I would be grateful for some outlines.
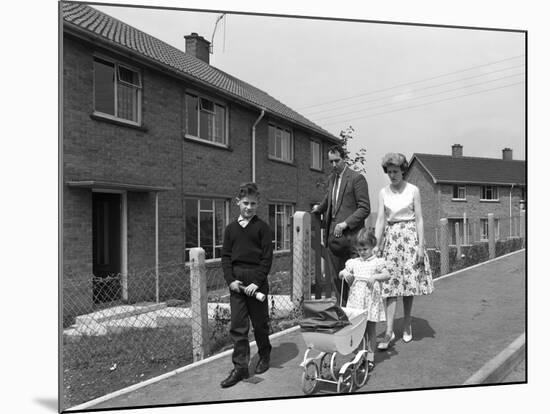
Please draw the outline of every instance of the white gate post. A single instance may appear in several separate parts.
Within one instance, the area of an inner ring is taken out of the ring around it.
[[[311,299],[311,262],[310,258],[311,252],[311,218],[308,212],[299,211],[294,214],[293,227],[293,273],[292,300],[294,304],[300,303],[302,299]]]
[[[448,225],[447,227],[448,222],[447,218],[441,218],[440,221],[440,274],[441,276],[449,273],[449,250],[448,229]]]
[[[193,357],[194,362],[201,360],[208,354],[208,338],[207,334],[208,324],[208,312],[207,293],[206,278],[205,255],[204,248],[190,248],[190,278],[191,300],[191,315],[192,335]]]

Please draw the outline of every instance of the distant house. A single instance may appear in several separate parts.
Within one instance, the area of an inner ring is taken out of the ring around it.
[[[454,144],[451,155],[415,154],[411,158],[410,167],[405,176],[408,181],[418,186],[421,194],[426,243],[428,247],[438,246],[439,235],[438,228],[440,218],[447,218],[452,244],[456,244],[455,224],[458,223],[462,242],[486,240],[488,228],[487,213],[493,213],[495,218],[495,230],[498,238],[505,239],[511,235],[516,234],[517,218],[521,209],[526,209],[526,161],[513,160],[511,148],[504,148],[500,159],[463,156],[462,145]],[[470,240],[464,240],[464,226],[466,222],[466,237]]]
[[[288,257],[291,231],[289,218],[297,210],[308,210],[324,195],[320,183],[329,171],[324,159],[328,146],[341,141],[265,92],[208,64],[210,43],[196,33],[185,36],[186,52],[182,51],[85,4],[61,2],[63,39],[62,110],[62,202],[64,294],[78,296],[83,308],[92,306],[93,301],[125,300],[139,293],[132,285],[132,273],[187,261],[190,248],[200,246],[206,250],[206,259],[219,260],[224,226],[238,213],[234,199],[239,183],[257,181],[262,194],[259,212],[272,226],[277,260]],[[121,274],[120,288],[103,297],[90,276],[102,277]]]

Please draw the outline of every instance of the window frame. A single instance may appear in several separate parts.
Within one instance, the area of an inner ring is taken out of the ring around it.
[[[212,213],[212,238],[213,242],[212,247],[212,257],[206,260],[221,260],[221,252],[219,257],[216,256],[216,249],[219,248],[221,249],[223,245],[223,232],[228,224],[229,223],[230,207],[230,199],[218,197],[209,197],[187,196],[183,198],[185,203],[190,200],[196,201],[197,209],[195,213],[197,221],[196,225],[197,231],[197,240],[195,240],[195,246],[191,247],[187,247],[188,240],[187,237],[187,227],[185,230],[185,240],[184,253],[186,258],[185,263],[189,262],[188,258],[190,249],[194,247],[203,247],[201,244],[201,218],[200,220],[201,213]],[[221,235],[216,234],[217,229],[215,224],[216,214],[216,201],[223,202],[223,214],[224,212]],[[212,204],[209,210],[201,208],[202,201],[207,201],[211,200]],[[218,236],[221,241],[222,239],[222,244],[217,244]],[[188,214],[186,210],[186,221]],[[205,248],[205,254],[207,253]]]
[[[455,201],[465,201],[466,199],[466,186],[464,185],[453,184],[452,195],[452,200]],[[464,196],[462,197],[460,197],[460,193],[462,189]],[[455,192],[457,196],[456,198],[455,196]]]
[[[184,137],[188,139],[224,148],[229,148],[229,107],[227,103],[223,101],[190,89],[184,91],[184,111],[185,115],[184,119],[185,125]],[[201,111],[213,115],[212,125],[213,131],[215,131],[216,123],[216,106],[223,107],[224,111],[223,130],[223,142],[214,141],[214,136],[212,140],[200,137],[200,127],[201,123],[200,119]],[[188,105],[187,96],[191,96],[198,99],[197,117],[196,121],[197,129],[197,136],[189,132],[189,119],[190,113],[188,109]],[[208,109],[203,107],[203,100],[212,102],[214,111]]]
[[[500,201],[499,198],[499,193],[498,186],[494,185],[482,185],[480,188],[480,201],[489,202],[496,202]],[[496,198],[484,198],[487,194],[487,189],[489,189],[490,187],[493,191],[494,189],[494,194],[496,194]]]
[[[93,85],[92,100],[93,110],[92,114],[97,117],[103,118],[138,127],[142,126],[142,115],[143,77],[141,69],[121,61],[121,60],[103,55],[95,52],[92,56],[93,60],[93,66],[92,73]],[[113,81],[114,95],[114,114],[105,113],[96,109],[96,83],[95,65],[96,61],[102,61],[113,65],[113,73],[114,77]],[[119,83],[125,86],[135,88],[137,93],[136,96],[136,105],[137,121],[131,120],[118,116],[118,85]],[[120,79],[120,67],[135,72],[138,76],[138,84],[133,84]]]
[[[290,164],[293,164],[295,159],[294,138],[293,130],[291,128],[282,126],[269,121],[268,126],[268,158],[273,160]],[[289,159],[285,159],[283,156],[283,141],[281,138],[281,157],[276,156],[277,148],[277,143],[275,142],[271,145],[271,133],[272,129],[277,129],[288,133],[289,139],[289,146],[288,151],[290,155]],[[272,146],[275,150],[273,155],[271,151]]]
[[[323,161],[323,146],[321,141],[314,139],[310,139],[310,167],[312,170],[319,171],[323,171],[323,166],[324,168]],[[319,165],[318,167],[314,165],[315,158],[314,151],[313,149],[315,144],[318,145],[318,159]]]
[[[283,216],[283,222],[281,226],[283,229],[291,226],[291,219],[295,212],[295,203],[279,202],[270,202],[268,206],[269,221],[271,225],[271,209],[272,205],[274,208],[273,227],[272,225],[273,238],[272,243],[274,252],[289,252],[291,247],[290,245],[292,237],[292,230],[291,228],[288,236],[288,240],[285,238],[285,234],[283,230],[283,238],[280,243],[283,248],[279,249],[277,247],[279,239],[278,234],[278,216]],[[284,214],[287,208],[290,208],[290,214],[287,218]],[[279,208],[283,209],[282,210],[283,214],[279,214]]]
[[[489,221],[488,218],[480,218],[480,241],[488,241],[488,225]],[[494,218],[495,236],[495,241],[500,239],[500,221],[498,218]]]

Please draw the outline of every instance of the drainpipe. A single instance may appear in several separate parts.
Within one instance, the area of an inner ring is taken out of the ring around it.
[[[159,303],[159,248],[158,244],[159,234],[159,225],[158,212],[159,214],[158,205],[158,190],[155,193],[155,279],[156,303]]]
[[[512,192],[514,185],[515,184],[512,184],[510,190],[509,209],[509,235],[511,238],[512,234]]]
[[[256,182],[256,127],[257,125],[263,117],[265,113],[265,109],[262,108],[259,116],[254,123],[252,127],[252,182]]]

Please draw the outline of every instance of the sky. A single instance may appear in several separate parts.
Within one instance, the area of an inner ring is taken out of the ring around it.
[[[57,408],[58,331],[58,255],[60,238],[59,195],[59,33],[57,0],[27,0],[23,2],[6,2],[2,10],[5,18],[0,28],[5,63],[2,67],[3,89],[2,149],[0,153],[3,193],[0,211],[2,215],[3,291],[2,310],[4,314],[3,329],[7,336],[2,345],[4,377],[12,384],[1,402],[5,412],[53,413]],[[187,413],[227,412],[277,414],[302,410],[310,412],[338,412],[349,409],[382,412],[397,409],[409,413],[436,414],[444,407],[447,414],[484,411],[514,413],[525,411],[526,404],[546,403],[549,363],[548,348],[547,307],[550,280],[547,276],[547,186],[545,169],[550,151],[547,101],[550,88],[548,43],[550,28],[544,2],[520,2],[516,0],[386,0],[299,0],[256,1],[251,0],[149,0],[149,4],[220,10],[226,8],[251,12],[366,19],[386,21],[520,29],[529,31],[528,134],[528,185],[537,190],[529,192],[527,264],[528,268],[528,384],[398,393],[384,393],[350,397],[294,399],[237,404],[196,405],[183,408]],[[434,47],[446,37],[439,34],[415,54],[409,53],[411,42],[420,38],[410,34],[414,27],[402,27],[410,33],[393,38],[407,43],[394,53],[393,65],[377,66],[390,41],[373,46],[382,38],[368,37],[355,42],[351,54],[334,57],[320,56],[300,80],[304,85],[326,69],[337,65],[341,74],[354,68],[358,59],[370,59],[370,64],[360,75],[361,82],[372,82],[363,88],[350,81],[339,83],[345,93],[323,94],[333,83],[323,82],[319,90],[300,93],[294,99],[283,81],[272,87],[263,83],[275,81],[268,76],[254,75],[262,62],[258,60],[234,69],[249,81],[296,108],[326,101],[440,75],[523,53],[494,41],[486,41],[486,50],[473,55],[470,51],[482,41],[476,39],[451,51],[443,45]],[[438,109],[449,117],[455,113],[449,107],[462,101],[458,99],[392,114],[403,116],[389,120],[389,115],[368,118],[366,125],[353,124],[368,150],[374,153],[371,164],[377,164],[382,153],[395,146],[408,155],[416,151],[447,152],[459,135],[466,155],[473,155],[474,146],[492,156],[499,157],[503,142],[494,149],[486,139],[464,140],[465,132],[476,129],[488,131],[498,128],[511,132],[517,121],[501,114],[484,117],[483,112],[502,105],[504,95],[490,103],[466,101],[461,121],[439,135],[434,126],[451,122],[452,118],[426,119]],[[127,414],[158,413],[182,413],[182,406],[165,408],[116,411]],[[234,22],[229,17],[226,26],[226,55],[235,52]],[[338,40],[338,32],[319,47],[323,51]],[[374,188],[378,173],[374,165],[367,178]],[[264,27],[254,31],[249,30],[249,42],[262,35]],[[510,143],[516,159],[522,158],[518,144]],[[424,68],[419,78],[413,78],[412,68]],[[196,28],[210,36],[214,18],[206,29]],[[283,36],[290,28],[282,26],[276,36]],[[486,122],[475,126],[473,114]],[[279,66],[278,71],[286,74],[295,72]],[[248,55],[257,56],[260,51],[247,49]],[[380,139],[384,131],[394,141]],[[424,58],[411,63],[411,58],[422,54]],[[383,144],[376,150],[374,135]],[[222,59],[216,49],[215,66]],[[316,37],[311,35],[309,47],[313,47]],[[375,76],[366,72],[378,66]],[[432,137],[421,145],[423,135]],[[511,92],[514,86],[497,93]],[[187,35],[189,26],[180,30]],[[311,98],[315,92],[323,97]],[[521,101],[512,95],[511,101]]]
[[[355,130],[349,148],[353,154],[361,148],[366,148],[366,174],[372,203],[376,203],[378,192],[388,181],[380,166],[381,159],[386,152],[401,152],[409,159],[415,153],[450,154],[452,144],[462,144],[464,156],[502,158],[502,148],[512,148],[514,159],[525,160],[525,34],[521,32],[416,26],[375,22],[249,15],[228,13],[215,25],[220,13],[154,9],[144,8],[95,6],[101,10],[184,51],[186,35],[195,32],[211,41],[216,26],[211,64],[263,90],[335,135],[350,125]]]

